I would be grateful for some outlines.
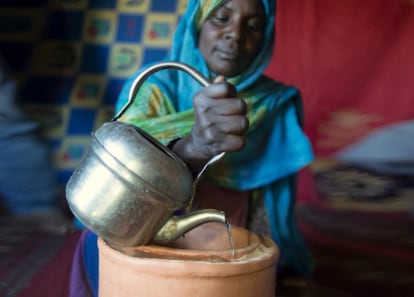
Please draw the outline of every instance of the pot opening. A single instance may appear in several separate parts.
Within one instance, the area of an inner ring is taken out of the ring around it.
[[[217,223],[207,223],[192,230],[171,244],[161,246],[153,244],[141,246],[124,248],[118,251],[124,254],[134,257],[143,258],[172,259],[186,261],[232,262],[248,261],[272,254],[276,254],[278,250],[274,242],[268,237],[255,234],[241,227],[233,227],[234,250],[229,244],[227,233],[225,229]]]

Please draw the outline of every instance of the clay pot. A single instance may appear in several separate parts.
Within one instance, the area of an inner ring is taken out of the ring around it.
[[[274,242],[268,237],[259,236],[245,229],[238,227],[232,227],[232,235],[235,249],[231,248],[227,232],[223,225],[213,223],[209,223],[194,229],[169,247],[152,245],[124,249],[120,251],[114,249],[99,237],[98,243],[99,249],[99,297],[106,297],[112,296],[123,297],[143,296],[148,297],[178,296],[183,297],[221,297],[275,297],[276,265],[279,255],[279,250]]]

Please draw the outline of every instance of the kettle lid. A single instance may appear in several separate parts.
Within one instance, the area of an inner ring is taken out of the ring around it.
[[[190,171],[185,163],[172,151],[146,132],[134,125],[118,121],[105,122],[97,131],[95,131],[91,136],[111,155],[120,163],[141,179],[148,183],[153,187],[175,200],[182,202],[186,202],[191,198],[193,178]]]

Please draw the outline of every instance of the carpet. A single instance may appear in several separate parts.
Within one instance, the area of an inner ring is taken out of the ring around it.
[[[68,277],[70,272],[73,252],[78,238],[80,234],[78,231],[73,231],[66,234],[58,234],[42,231],[32,224],[22,223],[17,223],[8,217],[4,217],[0,219],[0,296],[5,297],[64,297],[68,296]]]
[[[414,219],[411,214],[403,213],[376,212],[370,213],[363,211],[350,211],[310,206],[303,206],[298,208],[299,224],[302,231],[315,259],[315,272],[308,287],[301,288],[302,296],[350,296],[355,297],[380,296],[414,296]]]

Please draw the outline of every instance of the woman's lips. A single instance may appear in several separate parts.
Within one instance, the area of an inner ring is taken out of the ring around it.
[[[218,49],[217,51],[220,58],[224,59],[225,60],[236,60],[238,57],[239,56],[238,51],[232,51],[222,50]]]

